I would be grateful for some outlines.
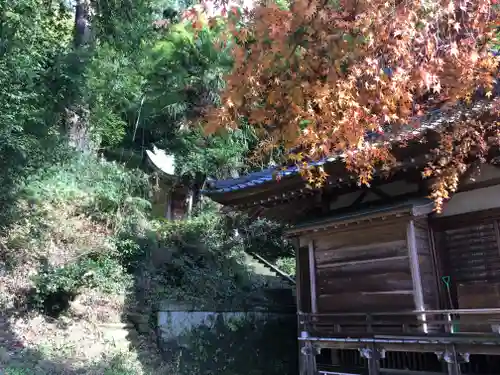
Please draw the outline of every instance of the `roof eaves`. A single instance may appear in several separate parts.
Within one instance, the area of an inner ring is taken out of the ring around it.
[[[464,114],[479,113],[483,112],[487,109],[492,107],[492,102],[489,100],[478,100],[471,108],[465,105],[460,105],[451,107],[444,111],[440,107],[429,111],[424,115],[414,119],[421,120],[419,128],[415,128],[408,126],[406,131],[401,132],[399,135],[386,138],[386,140],[379,141],[375,140],[370,145],[370,147],[376,147],[383,143],[391,143],[418,136],[429,130],[439,130],[443,125],[448,124],[458,119]],[[274,175],[281,177],[285,177],[295,175],[299,173],[299,169],[296,165],[283,170],[279,168],[270,168],[264,171],[254,172],[240,178],[216,181],[214,189],[207,189],[201,190],[202,194],[208,195],[241,190],[263,184],[274,179]],[[327,163],[336,161],[345,157],[345,153],[338,153],[340,154],[325,157],[315,162],[308,163],[311,166],[319,166]],[[500,86],[498,83],[494,95],[495,97],[500,95]],[[226,184],[230,186],[216,187]]]
[[[424,199],[415,199],[404,202],[376,207],[369,208],[361,211],[355,211],[317,220],[306,222],[296,225],[285,233],[288,237],[308,232],[316,232],[334,227],[344,227],[350,224],[371,221],[381,217],[406,215],[411,216],[420,216],[428,214],[434,210],[434,202],[426,198]]]

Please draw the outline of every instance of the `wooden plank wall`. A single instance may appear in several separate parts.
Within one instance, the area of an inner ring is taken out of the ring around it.
[[[423,301],[425,309],[439,309],[439,284],[436,276],[437,274],[434,265],[430,235],[428,222],[427,218],[414,219],[415,239],[421,281],[423,294]]]
[[[466,219],[462,214],[456,219],[450,217],[445,220],[436,222],[439,255],[443,260],[443,267],[440,271],[441,275],[451,277],[451,301],[446,297],[447,308],[473,309],[484,308],[500,308],[500,234],[498,226],[498,220],[480,212],[478,213],[470,213]],[[460,324],[454,327],[461,332],[476,332],[480,331],[491,332],[492,327],[476,317],[469,317],[464,315],[460,319]]]
[[[406,226],[408,221],[403,218],[384,222],[380,220],[370,225],[361,227],[356,225],[339,230],[332,229],[314,237],[315,247],[315,255],[317,274],[318,312],[383,312],[399,310],[414,310],[413,286],[406,241]]]
[[[496,224],[493,220],[488,222],[476,224],[445,231],[445,244],[449,259],[449,265],[453,280],[458,283],[494,282],[500,280],[500,255],[497,238],[496,228]]]
[[[500,307],[500,248],[498,228],[498,220],[485,220],[476,224],[446,230],[444,240],[448,269],[444,272],[449,272],[457,297],[457,308],[489,308]]]

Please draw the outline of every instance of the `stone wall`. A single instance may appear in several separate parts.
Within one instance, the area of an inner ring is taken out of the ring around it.
[[[218,312],[181,310],[179,305],[175,309],[161,309],[158,313],[158,334],[159,346],[163,352],[166,360],[176,365],[178,375],[190,374],[207,375],[291,375],[298,373],[297,354],[297,330],[295,314],[283,313],[253,312]]]

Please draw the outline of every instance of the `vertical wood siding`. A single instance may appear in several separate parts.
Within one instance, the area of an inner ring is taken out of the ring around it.
[[[449,307],[465,309],[472,308],[500,308],[500,237],[498,225],[498,220],[481,213],[475,214],[469,214],[469,221],[460,214],[460,220],[452,221],[453,217],[448,218],[442,228],[437,225],[440,239],[439,246],[440,257],[444,260],[443,264],[442,275],[451,276],[451,294],[452,300],[448,302]],[[477,321],[462,316],[459,331],[491,331],[492,327],[485,325],[479,326]]]

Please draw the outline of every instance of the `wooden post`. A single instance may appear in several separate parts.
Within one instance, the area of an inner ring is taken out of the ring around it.
[[[166,194],[166,205],[165,218],[168,220],[172,220],[172,196],[171,191],[168,191]]]
[[[380,368],[379,361],[372,357],[368,359],[368,374],[371,375],[379,375],[380,373]]]
[[[309,271],[310,281],[311,303],[311,311],[313,314],[317,313],[317,302],[316,279],[316,267],[315,262],[314,245],[314,241],[311,239],[308,246],[309,256]]]
[[[411,273],[412,279],[414,302],[416,310],[423,312],[425,309],[422,284],[419,261],[416,241],[415,232],[415,225],[414,220],[410,220],[407,227],[407,242]],[[426,315],[422,314],[420,318],[423,322],[423,329],[424,333],[427,333],[428,329],[426,322]]]
[[[449,363],[448,366],[448,375],[461,375],[461,371],[460,366],[458,363]]]
[[[299,375],[317,375],[316,356],[316,351],[311,342],[310,341],[306,341],[301,344],[300,353],[300,361],[301,365],[299,371]]]
[[[301,300],[301,286],[302,280],[301,273],[300,256],[299,258],[300,246],[300,239],[296,236],[292,241],[295,252],[295,261],[296,265],[295,274],[295,282],[296,300],[297,312],[301,312],[301,306],[302,301]]]

